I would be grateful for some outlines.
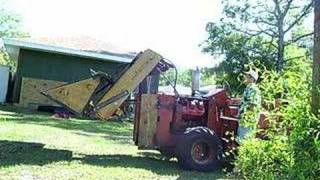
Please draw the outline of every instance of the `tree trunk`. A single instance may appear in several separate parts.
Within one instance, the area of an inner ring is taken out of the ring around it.
[[[283,28],[282,30],[279,34],[278,47],[278,56],[277,67],[277,71],[280,72],[283,70],[284,64],[284,41]]]
[[[280,17],[278,21],[278,44],[277,61],[276,63],[277,67],[277,71],[280,72],[283,70],[284,62],[284,46],[285,48],[284,41],[284,18],[281,13],[280,11],[279,13]]]
[[[312,111],[317,115],[319,114],[320,104],[320,94],[319,90],[320,80],[320,0],[315,0],[314,3],[314,41],[313,60],[313,64],[312,91]]]

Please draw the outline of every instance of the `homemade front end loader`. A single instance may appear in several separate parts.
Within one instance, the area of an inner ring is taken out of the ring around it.
[[[138,93],[135,98],[136,102],[133,139],[136,145],[141,149],[158,150],[164,155],[177,157],[179,164],[185,169],[203,171],[208,171],[217,169],[225,160],[224,152],[234,149],[238,145],[233,139],[237,132],[238,120],[234,118],[237,113],[237,108],[233,106],[224,89],[215,89],[209,93],[200,95],[180,95],[175,91],[176,95],[172,95],[157,93]],[[129,95],[151,72],[156,70],[162,73],[174,66],[157,53],[151,50],[146,50],[138,55],[124,70],[118,79],[112,79],[107,74],[101,73],[93,73],[91,78],[72,83],[51,89],[42,93],[46,96],[78,115],[98,117],[102,119],[108,119],[116,112]]]

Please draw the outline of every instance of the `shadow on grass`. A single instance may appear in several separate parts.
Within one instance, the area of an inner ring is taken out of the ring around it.
[[[0,166],[12,166],[21,164],[30,165],[43,165],[48,164],[53,162],[64,161],[81,161],[81,163],[86,164],[101,166],[112,167],[130,167],[148,169],[154,171],[161,174],[168,172],[167,170],[178,169],[176,162],[168,161],[161,160],[157,154],[154,156],[147,156],[117,155],[88,155],[84,154],[79,157],[73,158],[72,156],[73,152],[66,150],[48,149],[44,147],[46,144],[39,143],[16,141],[0,140]]]
[[[22,109],[14,107],[6,106],[0,106],[0,119],[4,119],[7,121],[12,121],[23,124],[31,124],[47,126],[59,128],[69,130],[78,130],[91,133],[103,133],[117,135],[132,135],[132,124],[128,122],[123,123],[119,122],[111,121],[89,120],[79,119],[57,119],[52,117],[47,113],[41,113],[33,111],[27,111],[26,109]]]
[[[72,157],[72,152],[67,150],[60,150],[43,148],[45,145],[40,143],[36,143],[0,140],[0,167],[20,165],[37,165],[41,166],[55,162],[64,161],[70,162],[75,161],[80,162],[80,164],[85,164],[95,166],[108,167],[131,168],[148,170],[158,175],[165,176],[178,176],[178,179],[218,179],[224,176],[218,172],[212,173],[203,173],[184,171],[179,167],[177,161],[170,161],[162,159],[160,154],[151,152],[141,153],[137,155],[116,154],[108,155],[91,155],[83,154],[78,157]]]
[[[75,158],[83,163],[98,166],[109,167],[132,168],[148,170],[156,174],[163,176],[178,176],[177,180],[178,179],[218,179],[224,177],[221,171],[207,173],[191,171],[185,171],[181,169],[176,161],[172,161],[161,159],[161,155],[154,153],[147,153],[147,156],[143,156],[125,155],[121,154],[105,155],[86,155],[81,158]]]
[[[33,165],[43,165],[59,161],[68,161],[72,160],[72,153],[71,151],[50,149],[44,148],[45,145],[40,143],[34,143],[15,141],[0,140],[0,167],[3,166],[11,166],[20,164]]]
[[[220,173],[201,173],[184,171],[179,167],[177,162],[165,160],[159,153],[145,152],[141,151],[136,155],[126,155],[122,154],[112,155],[87,155],[85,154],[79,157],[72,157],[72,152],[67,150],[47,149],[44,144],[12,141],[6,141],[0,140],[0,166],[11,166],[23,164],[30,165],[43,165],[61,161],[80,161],[80,163],[95,166],[133,168],[148,170],[156,174],[164,176],[178,176],[178,179],[217,179],[224,176]],[[25,110],[7,109],[0,106],[0,120],[11,121],[15,123],[40,125],[59,128],[69,130],[77,130],[76,134],[87,136],[98,136],[94,133],[101,133],[107,139],[120,141],[126,144],[130,143],[132,134],[132,125],[128,123],[94,121],[90,120],[77,120],[73,119],[69,120],[51,118],[48,114],[44,114],[35,112],[25,112]]]
[[[176,175],[180,170],[176,162],[172,161],[167,161],[151,157],[137,156],[121,154],[114,154],[110,155],[85,155],[84,157],[80,158],[76,158],[76,160],[80,160],[83,163],[97,166],[110,167],[132,168],[144,169],[149,170],[157,174],[166,175]]]

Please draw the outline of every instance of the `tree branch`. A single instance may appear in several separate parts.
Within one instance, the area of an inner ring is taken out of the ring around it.
[[[284,32],[285,33],[287,33],[289,31],[298,23],[309,13],[309,11],[313,6],[313,1],[315,0],[312,0],[310,4],[309,4],[304,8],[303,9],[301,12],[300,16],[298,16],[294,22],[290,25],[289,26]]]
[[[305,57],[306,56],[297,56],[295,57],[290,58],[283,60],[286,62],[290,61],[291,60],[297,59]]]
[[[260,17],[257,21],[257,23],[262,23],[272,26],[276,26],[276,24],[272,23],[261,18]]]
[[[290,41],[292,43],[294,43],[302,39],[312,35],[315,33],[313,32],[309,33],[308,33],[300,36]]]
[[[273,36],[269,42],[269,49],[271,49],[271,46],[275,48],[278,48],[276,47],[278,46],[274,45],[273,41],[274,43],[274,38]]]
[[[280,18],[281,14],[281,10],[280,9],[278,0],[273,0],[273,1],[275,4],[275,13],[274,14],[278,22],[279,22],[281,17]]]
[[[284,8],[283,16],[287,16],[286,15],[291,7],[293,0],[289,0],[285,9]]]
[[[271,37],[273,37],[277,35],[277,33],[270,28],[269,29],[265,29],[261,28],[257,23],[257,26],[259,30],[259,32],[261,32]]]
[[[257,36],[262,34],[264,32],[252,30],[249,29],[247,30],[242,30],[238,28],[235,28],[235,30],[241,33],[243,33],[249,36]],[[254,31],[256,33],[253,33]],[[252,33],[250,33],[251,31]]]
[[[275,5],[275,10],[274,15],[276,18],[278,22],[279,20],[279,14],[280,16],[279,12],[281,12],[280,9],[278,0],[273,0],[273,1]],[[278,15],[277,13],[278,11]]]
[[[308,33],[295,38],[285,43],[285,46],[287,46],[293,43],[295,43],[302,39],[313,35],[315,33],[313,32],[309,33]]]

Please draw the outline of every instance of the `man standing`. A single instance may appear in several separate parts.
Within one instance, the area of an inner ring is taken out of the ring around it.
[[[256,71],[250,70],[249,71],[245,73],[245,80],[244,82],[246,85],[241,101],[239,113],[240,121],[240,125],[238,129],[238,135],[240,139],[244,139],[248,134],[251,131],[255,128],[258,122],[260,117],[261,105],[261,94],[259,89],[256,84],[256,83],[258,79],[258,74]]]

